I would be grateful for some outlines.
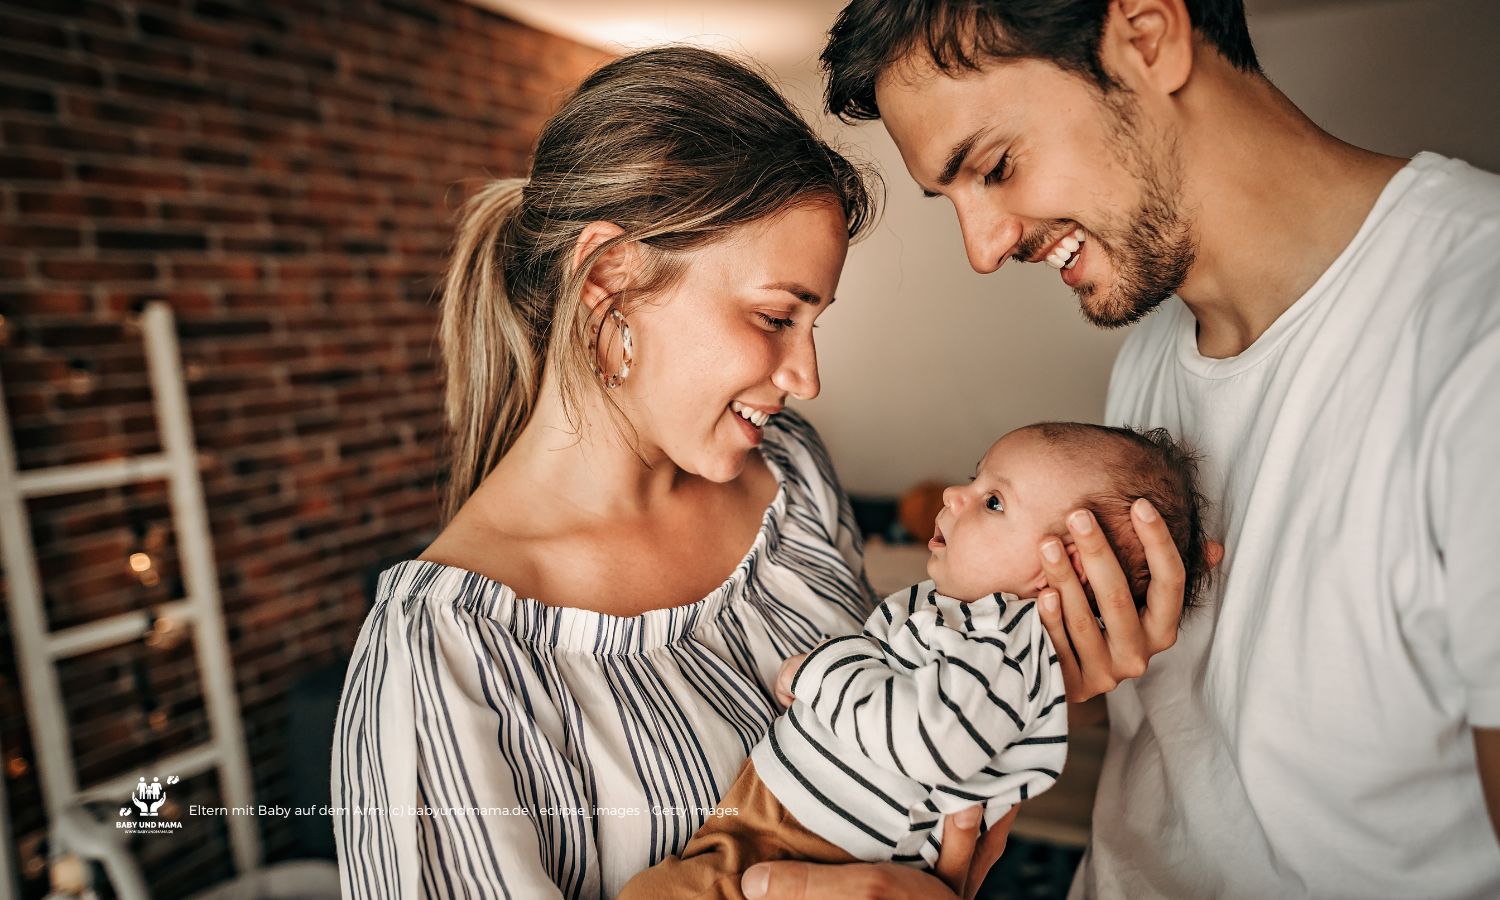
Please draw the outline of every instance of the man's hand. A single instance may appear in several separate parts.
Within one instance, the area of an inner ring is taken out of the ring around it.
[[[944,823],[943,845],[933,874],[925,873],[912,867],[894,863],[819,864],[799,861],[781,861],[757,864],[746,871],[740,887],[748,900],[875,900],[972,900],[992,864],[1000,857],[1019,806],[978,839],[978,828],[982,815],[980,806],[949,815]]]
[[[1182,560],[1166,526],[1149,502],[1140,498],[1132,505],[1132,523],[1145,553],[1151,576],[1145,608],[1138,612],[1122,569],[1092,514],[1080,509],[1067,516],[1067,527],[1096,600],[1104,626],[1101,630],[1061,539],[1048,537],[1041,546],[1043,569],[1051,587],[1040,595],[1039,608],[1042,622],[1052,640],[1063,674],[1068,700],[1076,703],[1114,689],[1121,681],[1144,674],[1150,657],[1174,645],[1182,613],[1185,576]],[[1217,565],[1223,555],[1223,546],[1210,541],[1206,552],[1210,566]]]
[[[776,698],[782,707],[790,706],[794,698],[791,692],[791,685],[797,671],[808,654],[804,653],[787,658],[782,664],[777,676],[774,689]]]

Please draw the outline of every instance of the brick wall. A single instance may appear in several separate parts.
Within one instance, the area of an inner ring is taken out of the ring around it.
[[[521,173],[537,127],[600,54],[454,0],[296,0],[3,0],[0,13],[0,340],[6,396],[23,467],[77,462],[158,449],[135,314],[146,299],[168,299],[177,315],[258,802],[296,806],[283,763],[287,691],[299,678],[347,654],[366,609],[365,578],[372,565],[423,545],[437,526],[434,484],[441,426],[432,298],[455,208],[474,178]],[[29,506],[53,628],[140,607],[180,593],[163,484],[35,500]],[[189,648],[136,642],[74,659],[61,668],[81,781],[108,777],[201,738],[207,731]],[[0,726],[12,828],[24,859],[36,859],[46,830],[8,624],[0,632]],[[192,834],[137,843],[157,897],[180,896],[229,872],[222,821],[190,820]],[[260,828],[271,860],[298,853],[287,821],[264,820]],[[218,804],[212,778],[200,777],[173,794],[172,802]],[[155,561],[144,581],[126,566],[127,555],[143,548]],[[34,866],[24,874],[27,896],[40,896],[45,886]]]

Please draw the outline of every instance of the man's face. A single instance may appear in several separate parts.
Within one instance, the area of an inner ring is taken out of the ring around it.
[[[1152,136],[1133,94],[1123,89],[1107,94],[1052,64],[1035,60],[994,62],[985,71],[940,73],[923,59],[895,63],[876,84],[882,119],[912,176],[927,194],[946,196],[955,206],[971,266],[981,274],[993,272],[1008,259],[1051,263],[1078,296],[1084,316],[1099,326],[1116,327],[1133,323],[1179,289],[1194,261],[1193,229],[1182,208],[1181,162],[1173,141]]]

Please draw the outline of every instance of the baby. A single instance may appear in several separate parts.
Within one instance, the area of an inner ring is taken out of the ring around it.
[[[1048,535],[1067,535],[1063,517],[1077,508],[1090,509],[1125,570],[1138,607],[1144,603],[1149,570],[1129,516],[1135,498],[1148,499],[1167,524],[1186,568],[1185,608],[1192,604],[1208,570],[1193,457],[1165,433],[1046,422],[1012,431],[989,448],[970,483],[947,488],[936,523],[927,570],[932,579],[891,595],[877,607],[860,634],[836,637],[783,664],[776,691],[789,706],[754,750],[719,807],[681,852],[630,880],[618,898],[740,897],[740,875],[755,862],[799,858],[818,862],[891,861],[930,867],[938,859],[943,816],[983,803],[983,828],[992,826],[1016,804],[1052,786],[1066,761],[1067,713],[1060,667],[1031,599],[1047,585],[1037,548]],[[1064,541],[1082,578],[1077,553]]]

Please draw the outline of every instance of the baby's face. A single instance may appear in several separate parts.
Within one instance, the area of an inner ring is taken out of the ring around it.
[[[1040,545],[1047,535],[1061,535],[1066,543],[1065,518],[1098,477],[1068,466],[1066,459],[1033,430],[1018,430],[1005,435],[987,451],[970,483],[951,486],[944,490],[944,508],[937,514],[927,569],[940,593],[968,602],[998,591],[1025,597],[1035,596],[1047,584],[1041,566]]]

